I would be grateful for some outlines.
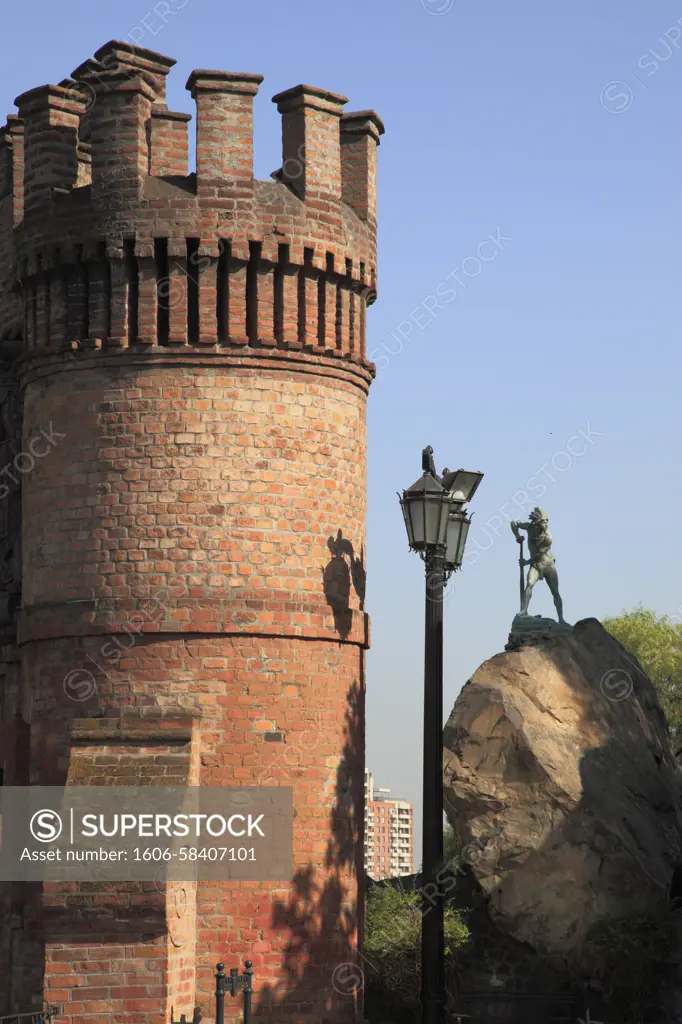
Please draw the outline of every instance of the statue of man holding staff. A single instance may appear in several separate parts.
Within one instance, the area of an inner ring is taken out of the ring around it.
[[[528,607],[535,584],[543,578],[547,583],[553,598],[560,625],[568,625],[563,617],[563,605],[559,590],[559,583],[554,557],[551,551],[552,538],[548,529],[548,519],[546,514],[541,508],[535,508],[529,515],[529,522],[512,521],[510,525],[520,547],[521,587],[521,615],[528,615]],[[523,547],[524,539],[520,534],[521,529],[528,533],[529,559],[523,559]],[[523,584],[523,568],[526,564],[530,566],[525,588]]]

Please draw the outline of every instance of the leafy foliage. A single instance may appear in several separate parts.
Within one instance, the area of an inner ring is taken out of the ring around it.
[[[670,916],[663,913],[638,911],[632,913],[606,918],[596,923],[588,932],[583,944],[582,955],[584,964],[589,966],[591,973],[601,981],[610,1004],[621,1013],[623,1020],[636,1023],[641,1020],[647,999],[655,989],[657,971],[673,950],[675,942],[675,928]]]
[[[421,977],[421,892],[405,890],[386,885],[377,885],[368,892],[367,901],[364,952],[371,969],[368,973],[368,984],[375,991],[380,990],[385,1002],[392,1006],[402,1006],[417,1014],[419,1006]],[[446,905],[444,911],[444,931],[446,960],[453,962],[456,952],[469,942],[469,931],[463,919],[463,912]]]
[[[677,753],[682,745],[682,624],[675,624],[667,616],[659,617],[652,611],[640,607],[632,611],[604,620],[603,624],[606,630],[619,641],[628,652],[636,657],[658,691],[670,730],[673,748]]]
[[[365,949],[368,954],[383,956],[392,951],[419,957],[421,937],[421,894],[419,890],[407,891],[386,885],[373,887],[367,898]],[[445,906],[444,917],[445,951],[448,957],[468,941],[469,932],[461,917],[461,911]]]
[[[454,873],[461,860],[462,854],[462,843],[460,838],[451,824],[447,823],[444,827],[443,838],[444,862]]]

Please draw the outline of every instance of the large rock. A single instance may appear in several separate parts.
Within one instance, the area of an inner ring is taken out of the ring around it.
[[[502,929],[544,953],[564,953],[577,945],[588,927],[599,918],[667,900],[674,869],[682,863],[681,775],[670,748],[664,716],[655,689],[636,661],[593,618],[577,623],[573,632],[499,654],[483,664],[459,694],[444,733],[444,773],[447,816],[461,836],[475,876],[488,895],[491,914]]]

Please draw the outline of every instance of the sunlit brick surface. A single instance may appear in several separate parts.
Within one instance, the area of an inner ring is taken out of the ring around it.
[[[354,1021],[361,1012],[361,994],[349,973],[360,934],[364,744],[364,659],[370,633],[365,609],[365,402],[375,368],[366,359],[366,310],[376,296],[376,151],[383,125],[373,110],[344,114],[345,97],[302,85],[275,97],[283,119],[283,164],[274,181],[253,181],[252,104],[261,76],[196,70],[187,83],[197,110],[197,169],[187,174],[188,116],[166,109],[164,81],[174,61],[152,52],[111,42],[61,83],[24,93],[0,138],[0,341],[21,339],[23,404],[23,441],[48,435],[49,447],[22,478],[21,609],[0,637],[6,667],[0,678],[5,784],[100,785],[291,785],[294,790],[294,860],[291,877],[274,882],[205,884],[85,883],[4,886],[0,911],[1,1012],[30,1009],[45,1000],[60,1005],[60,1024],[163,1024],[200,1004],[205,1020],[212,1018],[215,963],[255,965],[254,1011],[268,1021]],[[241,1000],[227,999],[228,1018],[241,1017]]]

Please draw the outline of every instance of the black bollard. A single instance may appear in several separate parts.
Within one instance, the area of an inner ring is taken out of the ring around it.
[[[224,971],[224,963],[218,963],[216,969],[216,1024],[224,1024],[224,1004],[227,981]]]
[[[245,968],[244,977],[245,981],[244,988],[244,1024],[251,1024],[252,981],[253,971],[251,961],[247,960],[245,963]]]
[[[238,968],[230,968],[229,978],[224,972],[224,966],[221,962],[217,965],[216,986],[216,1024],[224,1024],[224,1000],[225,992],[229,991],[234,998],[240,991],[244,991],[244,1024],[251,1024],[252,1004],[252,979],[254,974],[251,960],[246,960],[244,973],[240,976]]]

